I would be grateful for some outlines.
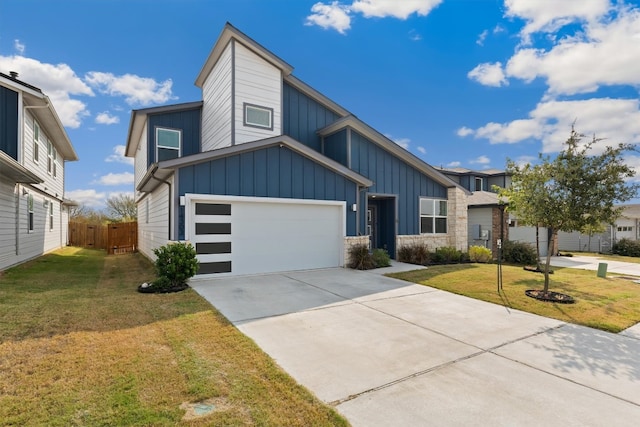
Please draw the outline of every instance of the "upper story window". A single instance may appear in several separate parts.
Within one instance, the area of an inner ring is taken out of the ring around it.
[[[48,141],[47,144],[47,172],[51,175],[53,174],[54,168],[54,159],[56,156],[55,149],[50,141]]]
[[[162,161],[180,157],[181,151],[181,130],[156,127],[156,161]]]
[[[54,178],[57,177],[57,152],[54,148],[52,154],[52,162],[53,168],[52,173]]]
[[[447,233],[447,200],[437,199],[420,199],[420,233],[425,234],[442,234]]]
[[[39,144],[40,136],[40,127],[38,123],[34,120],[33,139],[33,161],[38,164],[39,158],[39,148],[40,142]]]
[[[479,178],[477,176],[475,179],[475,187],[474,191],[483,191],[483,178]]]
[[[246,103],[244,103],[244,125],[247,126],[257,127],[266,129],[273,130],[273,109]]]

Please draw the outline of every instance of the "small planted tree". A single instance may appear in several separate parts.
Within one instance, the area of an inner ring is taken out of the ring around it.
[[[545,279],[543,294],[549,293],[549,266],[555,240],[559,231],[569,232],[596,229],[604,224],[612,224],[621,213],[621,208],[615,208],[614,203],[627,201],[635,197],[640,185],[627,181],[635,175],[634,170],[623,162],[622,153],[635,150],[631,144],[620,144],[614,147],[607,146],[600,155],[591,155],[590,151],[602,140],[594,137],[590,142],[581,143],[584,136],[580,134],[572,127],[569,139],[565,142],[565,147],[554,160],[540,155],[540,164],[519,166],[508,160],[507,170],[512,176],[512,187],[499,190],[499,196],[507,200],[509,211],[514,212],[520,222],[526,225],[545,227],[550,231],[546,259],[543,269]]]

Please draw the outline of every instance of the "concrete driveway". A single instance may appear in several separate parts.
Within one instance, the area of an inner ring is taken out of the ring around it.
[[[251,338],[289,374],[325,402],[335,406],[354,426],[455,426],[459,425],[508,426],[636,426],[640,421],[640,340],[631,336],[617,335],[577,326],[382,276],[379,271],[365,272],[338,268],[267,275],[193,281],[191,285],[244,333]]]

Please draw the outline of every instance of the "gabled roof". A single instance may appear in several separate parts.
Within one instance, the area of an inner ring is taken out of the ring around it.
[[[22,92],[24,107],[28,108],[30,113],[32,113],[42,128],[51,139],[54,144],[59,155],[66,161],[77,161],[78,157],[60,120],[49,98],[38,88],[19,80],[15,77],[0,73],[0,82],[9,87],[14,87]]]
[[[200,108],[204,102],[201,101],[157,107],[152,107],[144,109],[132,110],[129,126],[125,151],[125,157],[134,157],[145,126],[148,115],[182,111]]]
[[[319,135],[325,137],[347,128],[351,128],[375,143],[385,150],[406,162],[432,179],[436,182],[445,187],[457,187],[463,189],[467,194],[471,193],[448,177],[400,146],[353,115],[349,115],[340,119],[325,127],[317,131]]]
[[[448,168],[440,167],[436,169],[445,174],[458,175],[470,175],[472,174],[478,176],[508,175],[506,171],[504,170],[495,169],[475,170],[460,167]]]
[[[471,194],[467,199],[467,203],[470,208],[474,207],[491,206],[496,206],[500,204],[500,200],[497,193],[486,191],[476,191]]]
[[[291,74],[293,67],[236,28],[227,21],[222,31],[195,81],[196,86],[202,88],[203,84],[222,54],[229,42],[233,39],[240,43],[271,64],[280,69],[285,76]]]
[[[223,148],[155,163],[151,166],[135,190],[145,192],[153,191],[159,184],[167,180],[177,169],[235,155],[275,146],[285,147],[353,181],[362,186],[367,187],[374,185],[372,181],[314,150],[286,135],[282,135]]]

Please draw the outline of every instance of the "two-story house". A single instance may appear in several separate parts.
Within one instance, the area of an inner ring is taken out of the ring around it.
[[[19,80],[17,73],[12,72],[8,75],[0,73],[0,270],[62,247],[67,244],[69,203],[64,196],[64,170],[66,161],[76,161],[78,157],[58,116],[48,97],[38,88]]]
[[[139,250],[152,259],[154,249],[172,240],[187,240],[195,245],[200,263],[199,274],[230,275],[342,266],[350,246],[359,243],[386,249],[393,258],[398,247],[421,241],[432,248],[443,246],[467,249],[467,191],[452,180],[398,145],[339,105],[294,76],[290,65],[231,25],[226,24],[194,83],[202,90],[202,101],[132,111],[125,154],[135,159],[135,183],[139,228]]]

